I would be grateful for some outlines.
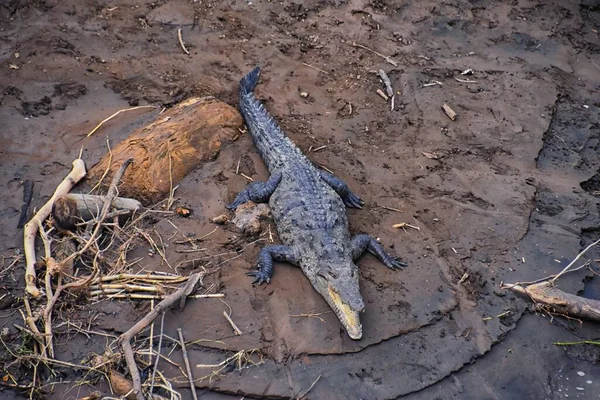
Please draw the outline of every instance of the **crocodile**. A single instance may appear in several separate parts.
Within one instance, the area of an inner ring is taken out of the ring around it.
[[[384,265],[393,270],[401,269],[407,264],[388,254],[376,239],[366,234],[358,234],[351,238],[345,207],[360,208],[364,205],[363,200],[351,191],[345,182],[327,172],[317,168],[283,132],[275,120],[255,96],[253,91],[259,80],[260,68],[256,67],[240,80],[239,108],[260,155],[268,168],[270,176],[266,182],[252,182],[226,207],[232,211],[245,202],[268,203],[282,244],[265,246],[258,255],[257,270],[247,273],[254,278],[253,284],[270,283],[274,270],[274,261],[286,262],[300,267],[314,288],[325,300],[337,316],[350,338],[358,341],[362,336],[362,327],[359,314],[366,308],[359,289],[358,266],[353,262],[366,251],[377,257]]]

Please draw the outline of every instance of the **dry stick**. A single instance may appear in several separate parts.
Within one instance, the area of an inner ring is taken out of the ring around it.
[[[579,317],[596,321],[600,321],[600,301],[585,298],[567,293],[553,286],[552,281],[548,281],[530,285],[526,287],[516,286],[510,286],[510,290],[529,296],[533,303],[544,304],[552,307],[554,312],[574,317]]]
[[[28,296],[24,296],[23,299],[26,310],[26,318],[21,311],[21,313],[24,319],[26,324],[35,335],[33,336],[37,341],[40,348],[40,353],[42,357],[47,357],[47,353],[46,346],[44,342],[43,337],[36,324],[37,319],[33,317],[31,308]]]
[[[185,46],[185,45],[182,38],[182,32],[181,28],[179,28],[177,33],[178,37],[178,40],[181,47],[184,52],[188,55],[190,54],[190,53]]]
[[[387,95],[390,97],[394,97],[394,92],[391,83],[390,79],[386,73],[383,69],[378,69],[378,73],[384,84],[386,88]]]
[[[233,329],[235,334],[239,336],[243,335],[242,331],[241,331],[233,321],[229,315],[224,311],[223,310],[223,314],[227,320],[230,324]]]
[[[74,260],[85,252],[97,238],[102,227],[102,225],[114,201],[118,194],[118,189],[117,187],[125,171],[131,162],[133,162],[133,158],[131,158],[126,160],[115,174],[108,189],[106,196],[106,200],[103,205],[96,227],[89,239],[81,249],[71,255],[61,262],[63,265]]]
[[[187,293],[191,292],[201,278],[203,277],[204,273],[196,273],[191,275],[185,285],[183,285],[173,293],[157,304],[153,310],[135,324],[126,332],[120,336],[118,340],[121,344],[125,356],[126,362],[132,378],[133,390],[137,400],[144,400],[141,381],[131,345],[131,340],[163,312],[165,311]]]
[[[61,293],[66,289],[72,287],[80,287],[87,284],[92,281],[98,271],[96,260],[93,261],[94,269],[90,275],[86,278],[81,279],[62,286],[62,275],[60,275],[60,266],[57,272],[59,273],[57,290],[52,296],[48,295],[48,301],[43,313],[45,328],[46,341],[51,357],[53,353],[53,338],[51,317],[53,308]],[[83,247],[83,248],[61,261],[61,265],[66,265],[77,257],[81,255],[94,243],[99,234],[103,222],[107,215],[112,203],[117,196],[118,192],[117,186],[126,169],[133,159],[128,159],[115,174],[108,190],[106,202],[104,204],[97,225],[90,238]],[[47,268],[46,275],[47,283],[53,272],[50,268]]]
[[[303,63],[303,65],[316,70],[325,74],[329,75],[329,72],[325,71],[321,69],[311,65],[303,62],[302,65]]]
[[[591,248],[599,243],[600,243],[600,239],[591,244],[587,247],[581,252],[560,272],[553,278],[550,281],[552,284],[561,276],[568,271],[575,262],[580,258]]]
[[[314,387],[321,377],[321,375],[319,375],[316,379],[311,385],[303,394],[296,397],[296,400],[300,400],[306,396],[310,391]]]
[[[378,52],[363,45],[357,43],[353,43],[353,47],[358,47],[366,50],[381,57],[387,62],[396,67],[398,67],[399,63],[389,57]]]
[[[87,193],[90,194],[100,187],[104,179],[108,174],[110,170],[112,164],[112,160],[113,156],[109,140],[107,135],[106,142],[109,155],[107,162],[107,166],[104,172],[94,187]]]
[[[161,318],[160,336],[159,337],[158,348],[155,362],[154,366],[151,380],[150,395],[152,398],[153,394],[154,382],[159,361],[161,357],[161,348],[162,344],[163,334],[164,320],[165,314],[163,311]]]
[[[121,113],[135,110],[145,108],[156,108],[153,106],[138,106],[130,108],[120,110],[103,120],[93,129],[85,137],[89,137],[94,133],[105,123],[109,121]]]
[[[83,178],[86,174],[85,163],[80,159],[73,160],[73,168],[66,178],[59,184],[51,198],[35,215],[24,227],[24,249],[26,261],[26,270],[25,274],[26,286],[26,290],[33,298],[38,298],[41,293],[36,285],[36,281],[35,264],[36,260],[35,249],[35,239],[38,228],[51,212],[54,201],[60,196],[69,192],[73,186]]]
[[[377,89],[376,93],[386,101],[390,100],[389,99],[389,98],[381,89]]]
[[[186,369],[190,386],[190,389],[192,393],[194,400],[197,400],[197,396],[195,388],[194,381],[191,369],[187,351],[183,335],[181,328],[177,328],[180,344],[182,351],[184,362]]]
[[[442,107],[448,117],[453,121],[455,120],[457,115],[456,113],[448,104],[444,103]]]

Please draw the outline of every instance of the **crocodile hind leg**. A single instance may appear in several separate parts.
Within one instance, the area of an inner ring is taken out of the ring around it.
[[[372,254],[380,260],[384,265],[393,270],[405,267],[407,264],[393,257],[386,252],[381,244],[372,237],[365,234],[357,234],[352,240],[352,258],[357,259],[366,251]]]
[[[294,265],[298,265],[299,259],[298,255],[293,250],[291,247],[283,245],[271,245],[261,249],[258,259],[258,270],[247,273],[247,275],[255,277],[254,281],[252,283],[257,283],[260,285],[265,282],[269,284],[274,271],[274,261],[281,261],[290,263]]]
[[[265,182],[251,182],[244,190],[240,192],[232,203],[226,206],[230,210],[234,210],[242,204],[248,201],[252,201],[256,203],[264,203],[268,201],[270,197],[277,187],[282,177],[281,173],[275,173]]]
[[[320,170],[320,175],[322,180],[330,186],[342,199],[344,203],[347,207],[360,209],[364,202],[362,199],[352,192],[345,182],[331,174],[325,171]]]

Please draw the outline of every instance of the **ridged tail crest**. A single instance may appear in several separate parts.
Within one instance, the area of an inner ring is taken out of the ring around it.
[[[259,80],[260,74],[260,67],[257,66],[240,80],[240,91],[245,94],[252,92],[256,86]]]
[[[255,96],[253,91],[257,84],[260,77],[260,68],[256,67],[241,79],[239,92],[240,104],[239,102],[240,111],[244,119],[256,146],[261,156],[271,171],[281,167],[285,162],[289,162],[293,159],[305,160],[304,156],[289,139],[285,135],[275,120]]]

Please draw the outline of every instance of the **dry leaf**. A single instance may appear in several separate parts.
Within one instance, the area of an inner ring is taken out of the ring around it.
[[[427,158],[430,159],[438,160],[440,157],[434,153],[424,152],[421,153]]]
[[[188,217],[191,215],[191,211],[188,209],[184,207],[177,207],[176,210],[177,215],[181,216],[182,217]]]

